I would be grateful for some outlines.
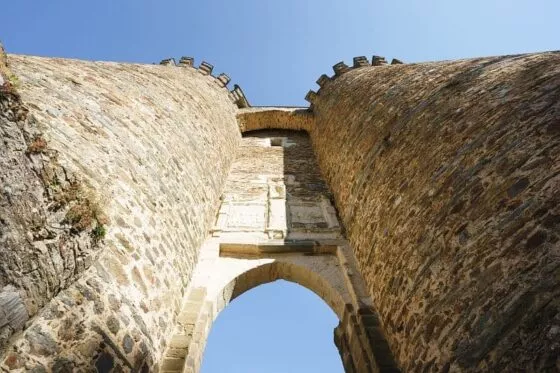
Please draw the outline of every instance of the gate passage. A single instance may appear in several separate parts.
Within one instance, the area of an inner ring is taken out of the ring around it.
[[[297,283],[315,292],[333,309],[341,322],[335,330],[335,342],[340,352],[346,372],[389,372],[398,371],[383,334],[377,314],[367,293],[337,215],[329,189],[319,172],[308,135],[298,131],[265,130],[246,133],[229,175],[214,226],[202,248],[190,287],[162,365],[162,372],[199,372],[205,344],[213,321],[224,307],[243,292],[259,285],[281,279]]]

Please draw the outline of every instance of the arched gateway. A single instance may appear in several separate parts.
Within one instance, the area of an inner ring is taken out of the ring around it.
[[[439,62],[387,65],[382,57],[355,57],[351,67],[342,62],[333,65],[334,75],[318,78],[319,91],[308,93],[309,108],[251,107],[239,86],[229,89],[227,74],[212,76],[212,65],[204,61],[195,69],[192,57],[163,61],[163,66],[84,61],[4,54],[0,45],[0,121],[2,131],[0,216],[0,370],[16,372],[147,372],[196,370],[211,321],[230,300],[246,289],[281,277],[298,282],[320,294],[342,320],[334,335],[348,372],[389,371],[395,369],[388,345],[403,372],[431,372],[560,371],[560,192],[560,52]]]
[[[185,302],[177,318],[177,324],[162,363],[162,372],[198,372],[209,330],[220,311],[239,295],[259,285],[281,279],[297,283],[315,292],[329,305],[341,321],[335,332],[335,340],[347,372],[397,371],[371,300],[366,291],[348,243],[345,239],[327,186],[321,177],[316,164],[308,135],[298,131],[265,130],[246,133],[229,176],[211,236],[202,247]]]

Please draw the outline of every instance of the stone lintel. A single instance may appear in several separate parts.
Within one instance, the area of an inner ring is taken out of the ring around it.
[[[323,242],[308,240],[268,240],[266,241],[257,241],[253,243],[247,243],[235,242],[227,243],[225,242],[220,244],[220,256],[260,256],[270,254],[295,254],[332,255],[336,254],[339,243],[337,240],[327,240]]]

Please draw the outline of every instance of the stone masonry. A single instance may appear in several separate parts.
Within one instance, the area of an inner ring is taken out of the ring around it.
[[[213,320],[228,303],[244,292],[258,285],[280,279],[288,280],[304,286],[318,294],[341,319],[336,340],[346,341],[348,358],[343,362],[348,372],[398,372],[397,368],[381,329],[373,304],[357,271],[356,263],[342,232],[335,209],[331,204],[332,197],[317,167],[308,135],[301,131],[266,130],[246,133],[231,169],[221,199],[221,205],[212,234],[202,247],[199,261],[189,288],[189,294],[179,315],[175,332],[171,339],[162,366],[163,372],[198,372],[207,336]]]
[[[383,321],[390,344],[397,359],[405,371],[560,371],[560,52],[498,57],[448,62],[357,67],[320,81],[321,87],[312,104],[315,121],[311,136],[320,167],[335,196],[336,205],[370,293]]]
[[[230,79],[225,73],[213,77],[213,66],[205,61],[195,68],[193,58],[167,59],[157,66],[6,55],[0,57],[0,264],[0,372],[195,372],[199,369],[207,334],[219,312],[241,293],[266,282],[283,279],[301,284],[320,295],[341,320],[333,335],[347,373],[398,372],[560,371],[560,52],[417,64],[387,63],[383,57],[356,57],[351,65],[335,63],[333,75],[318,78],[319,90],[307,93],[308,108],[252,107],[239,86],[227,89]]]

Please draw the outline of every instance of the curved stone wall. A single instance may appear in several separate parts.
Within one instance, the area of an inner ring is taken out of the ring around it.
[[[112,368],[130,370],[157,370],[157,360],[161,355],[197,258],[197,252],[215,216],[221,191],[240,137],[236,117],[238,99],[225,88],[226,80],[210,76],[206,66],[200,68],[90,62],[11,55],[8,62],[18,79],[18,89],[50,147],[57,152],[60,164],[77,176],[86,187],[98,196],[100,208],[108,218],[107,231],[96,259],[74,284],[62,291],[29,323],[25,333],[11,341],[12,346],[1,360],[4,367],[62,371],[107,371]]]
[[[521,368],[536,371],[560,370],[560,245],[560,52],[433,63],[369,66],[359,63],[353,69],[337,64],[334,78],[324,76],[319,80],[320,92],[308,94],[316,120],[311,134],[320,167],[335,196],[337,206],[369,290],[379,311],[393,351],[405,371],[511,371]]]

